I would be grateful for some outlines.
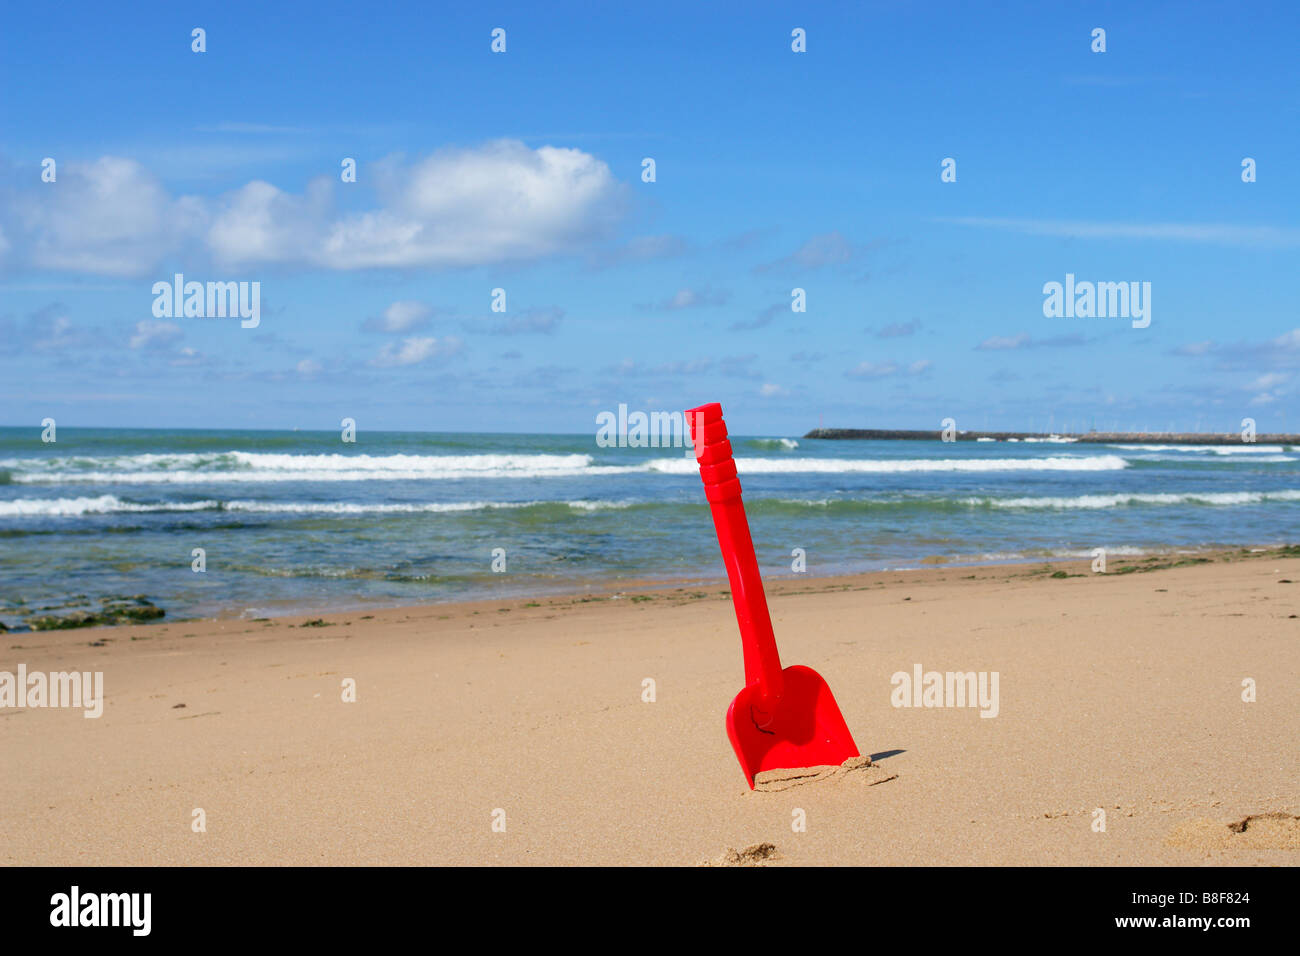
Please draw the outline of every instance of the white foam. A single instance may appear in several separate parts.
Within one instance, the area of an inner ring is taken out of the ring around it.
[[[597,465],[589,454],[551,455],[542,454],[439,456],[409,455],[302,455],[231,452],[220,455],[128,456],[118,458],[22,459],[0,462],[0,467],[10,468],[12,482],[22,484],[183,484],[485,479],[527,479],[608,476],[650,472],[680,475],[695,474],[699,467],[692,457],[661,458],[624,465]],[[894,459],[736,458],[740,474],[1046,471],[1086,471],[1117,470],[1128,466],[1124,458],[1114,455],[1067,457],[958,459]]]
[[[479,501],[457,502],[372,503],[316,502],[283,502],[246,500],[142,503],[125,501],[113,495],[101,495],[96,497],[42,498],[18,499],[0,502],[0,517],[69,517],[102,514],[191,512],[221,509],[229,512],[266,514],[311,514],[334,515],[452,513],[499,509],[514,509],[545,505],[562,505],[579,512],[624,509],[636,503],[631,501],[592,501],[588,500],[501,502]]]
[[[162,502],[154,504],[141,504],[123,501],[112,495],[102,495],[95,497],[85,497],[46,499],[18,499],[0,502],[0,517],[57,516],[72,516],[96,514],[155,512],[189,512],[207,510],[218,507],[219,503],[212,500],[193,502]]]
[[[1123,457],[1112,455],[1082,457],[1009,458],[987,459],[804,459],[736,458],[737,471],[741,474],[810,473],[869,473],[948,472],[1049,471],[1090,471],[1119,470],[1129,466]],[[652,470],[673,474],[688,474],[698,469],[693,459],[656,459],[648,465]]]
[[[1262,503],[1268,501],[1300,501],[1300,490],[1288,490],[1269,492],[1201,492],[1179,493],[1142,493],[1090,495],[1071,497],[1028,497],[1003,499],[975,498],[964,499],[966,504],[999,508],[1049,509],[1102,509],[1137,504],[1167,505],[1193,503],[1217,506],[1230,506]]]
[[[10,470],[13,483],[97,483],[170,484],[350,481],[568,477],[626,473],[639,470],[636,466],[594,466],[591,455],[579,454],[562,455],[530,454],[443,456],[413,455],[300,455],[235,452],[218,455],[135,456],[57,459],[12,459],[0,462],[0,467]]]
[[[1282,454],[1286,449],[1280,445],[1253,445],[1249,444],[1235,445],[1187,444],[1172,445],[1168,444],[1130,444],[1108,443],[1107,447],[1136,451],[1163,451],[1211,453],[1224,456],[1242,454]]]

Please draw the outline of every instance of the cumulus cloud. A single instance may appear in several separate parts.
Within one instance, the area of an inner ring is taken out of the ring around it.
[[[56,184],[39,183],[15,200],[19,223],[10,225],[26,247],[31,264],[35,268],[127,277],[141,276],[201,230],[206,214],[202,201],[194,197],[171,198],[156,177],[134,160],[106,156],[88,164],[69,163],[59,167]]]
[[[412,331],[427,325],[434,311],[428,304],[418,301],[407,300],[392,302],[380,316],[368,318],[362,327],[367,331],[373,331],[394,333]]]
[[[203,360],[202,354],[190,347],[183,347],[177,350],[169,362],[171,366],[182,367],[193,366],[201,364]]]
[[[1248,388],[1252,390],[1269,390],[1286,382],[1290,376],[1286,373],[1270,372],[1259,376],[1248,385]]]
[[[143,320],[136,323],[134,335],[130,338],[129,345],[130,349],[154,348],[167,345],[181,337],[182,333],[180,326],[173,322],[149,320]]]
[[[253,181],[217,200],[214,218],[205,236],[208,247],[219,264],[236,266],[249,263],[268,263],[317,262],[324,234],[329,229],[333,204],[331,183],[322,178],[312,181],[302,197],[291,195],[264,181]]]
[[[410,163],[387,159],[368,172],[378,203],[366,210],[342,213],[336,210],[337,181],[321,176],[298,195],[257,179],[214,199],[171,195],[154,175],[135,160],[106,156],[88,164],[59,166],[57,184],[36,184],[17,193],[0,228],[0,256],[7,245],[25,249],[31,267],[119,276],[143,276],[168,258],[199,249],[218,267],[282,264],[338,270],[377,268],[450,268],[529,260],[575,251],[608,235],[624,211],[624,190],[604,162],[581,150],[548,146],[532,149],[515,140],[499,140],[476,148],[443,150]]]
[[[620,189],[607,164],[580,150],[546,146],[534,150],[517,141],[501,140],[476,149],[444,150],[410,166],[388,161],[376,170],[382,208],[337,219],[309,255],[315,263],[336,269],[380,267],[455,267],[534,259],[571,251],[608,233],[621,213]]]
[[[397,343],[389,343],[368,363],[374,367],[401,367],[419,364],[435,356],[443,356],[454,354],[460,347],[460,340],[453,338],[437,339],[433,337],[408,337]]]
[[[1300,328],[1296,328],[1275,338],[1272,343],[1279,348],[1287,350],[1300,350]]]

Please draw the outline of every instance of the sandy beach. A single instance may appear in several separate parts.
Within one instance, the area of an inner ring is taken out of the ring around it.
[[[767,792],[749,791],[724,732],[724,713],[742,683],[740,645],[726,584],[265,620],[165,621],[152,625],[1,634],[0,671],[103,671],[103,717],[87,720],[79,709],[0,708],[0,863],[37,865],[248,864],[764,864],[768,865],[1295,864],[1300,861],[1300,706],[1300,556],[1227,552],[1199,562],[1166,558],[1113,560],[1109,574],[1091,574],[1087,563],[919,570],[826,579],[793,574],[767,583],[783,663],[809,665],[826,677],[870,766]],[[997,716],[985,719],[977,707],[895,707],[891,676],[922,670],[998,673]],[[1257,700],[1242,701],[1245,679],[1255,680]]]

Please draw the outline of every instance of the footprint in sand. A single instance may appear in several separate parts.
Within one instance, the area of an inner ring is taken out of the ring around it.
[[[704,861],[699,865],[709,867],[736,866],[764,866],[779,858],[776,846],[769,842],[765,842],[749,846],[739,851],[730,847],[725,850],[722,855],[710,861]]]
[[[1205,819],[1197,819],[1183,822],[1173,829],[1166,840],[1166,845],[1190,849],[1208,850],[1227,849],[1300,849],[1300,817],[1287,813],[1275,812],[1248,816],[1234,822],[1226,823]]]

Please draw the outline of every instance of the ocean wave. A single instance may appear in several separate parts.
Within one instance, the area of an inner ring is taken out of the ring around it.
[[[1129,444],[1109,443],[1105,446],[1129,451],[1207,453],[1225,456],[1244,454],[1270,454],[1275,455],[1284,453],[1287,449],[1280,445],[1256,445],[1244,444],[1240,445],[1182,444]]]
[[[3,462],[15,484],[182,484],[484,479],[528,479],[612,476],[651,472],[676,475],[696,474],[699,466],[690,456],[644,460],[624,465],[598,464],[587,454],[483,454],[459,456],[386,455],[315,455],[230,452],[217,455],[145,455],[97,458],[13,459]],[[957,459],[890,459],[736,458],[740,474],[1047,471],[1100,471],[1127,468],[1126,459],[1116,455],[1061,457]]]
[[[486,454],[455,456],[395,455],[378,456],[330,454],[322,455],[249,453],[236,451],[213,455],[143,455],[90,458],[11,459],[0,463],[11,473],[13,483],[97,483],[182,484],[225,482],[247,483],[301,481],[429,480],[434,479],[575,477],[596,474],[624,473],[637,470],[634,466],[596,466],[589,454]]]
[[[71,517],[91,515],[157,513],[187,513],[207,511],[259,514],[363,515],[368,514],[427,514],[468,512],[503,509],[562,507],[578,512],[625,509],[636,505],[633,501],[593,501],[589,500],[502,502],[487,501],[386,503],[314,502],[234,500],[222,501],[211,499],[189,502],[137,502],[125,500],[113,495],[102,495],[94,497],[35,498],[0,501],[0,518],[45,517]]]
[[[1071,497],[973,498],[963,499],[968,505],[1013,509],[1100,509],[1147,504],[1155,505],[1198,504],[1216,506],[1231,506],[1272,502],[1300,501],[1300,490],[1288,489],[1268,492],[1197,492],[1175,493],[1126,493],[1083,495]]]
[[[746,446],[760,449],[785,450],[793,450],[799,447],[798,441],[788,438],[762,438],[758,439],[751,439],[745,442]]]
[[[34,498],[0,501],[0,517],[69,516],[120,513],[171,512],[193,512],[218,509],[221,503],[216,501],[137,503],[123,501],[112,495],[49,499]]]
[[[736,459],[738,474],[818,473],[975,472],[1024,471],[1092,471],[1117,470],[1129,467],[1124,458],[1114,455],[1081,457],[1009,458],[985,459],[815,459],[809,458],[787,459]],[[687,474],[697,470],[697,464],[691,459],[657,459],[649,463],[651,470],[672,474]]]
[[[1300,489],[1285,489],[1276,491],[1244,492],[1130,493],[1096,494],[1067,497],[950,497],[938,495],[859,497],[777,498],[757,498],[747,501],[748,509],[755,514],[774,513],[792,513],[813,509],[836,513],[917,511],[922,512],[960,512],[972,509],[1018,509],[1039,510],[1100,509],[1137,505],[1198,504],[1212,506],[1225,506],[1300,501]]]
[[[294,502],[269,502],[233,500],[224,504],[223,511],[270,514],[279,513],[325,514],[330,515],[453,513],[493,510],[509,510],[533,508],[561,507],[580,512],[603,510],[615,510],[630,507],[636,503],[628,501],[591,501],[587,500],[503,502],[480,501],[456,502],[390,503]]]

